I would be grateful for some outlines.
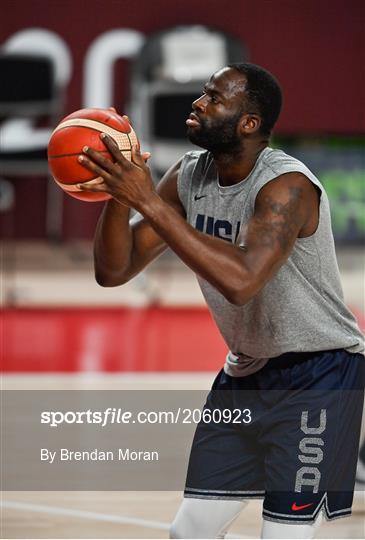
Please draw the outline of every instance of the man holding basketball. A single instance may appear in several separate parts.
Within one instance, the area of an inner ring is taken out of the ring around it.
[[[252,408],[252,423],[246,427],[210,423],[198,425],[191,452],[184,499],[170,532],[173,538],[222,538],[249,498],[264,498],[262,538],[312,538],[322,510],[328,519],[349,515],[351,510],[365,379],[364,347],[363,338],[354,318],[344,304],[331,229],[328,199],[320,182],[304,164],[280,151],[268,147],[270,134],[281,110],[281,90],[275,78],[265,70],[252,64],[234,64],[215,73],[204,87],[204,93],[192,104],[193,110],[187,122],[189,139],[205,150],[189,152],[170,169],[155,189],[145,156],[134,147],[131,163],[126,160],[109,137],[101,136],[115,159],[114,164],[92,149],[86,149],[79,162],[104,180],[83,190],[110,193],[114,198],[107,203],[97,226],[95,245],[96,280],[103,286],[116,286],[128,282],[168,246],[195,272],[207,303],[230,351],[208,397],[206,407],[212,409],[221,407],[223,401],[233,407]],[[142,220],[129,224],[131,207],[142,215]]]

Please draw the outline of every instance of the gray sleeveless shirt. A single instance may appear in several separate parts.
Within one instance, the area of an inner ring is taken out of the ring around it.
[[[343,348],[351,352],[364,352],[364,341],[355,319],[344,303],[332,232],[328,198],[321,183],[303,163],[281,151],[267,147],[261,153],[249,176],[237,184],[229,186],[220,186],[217,171],[211,154],[206,151],[193,151],[186,154],[182,161],[178,178],[178,193],[190,224],[200,231],[243,246],[245,226],[253,214],[256,196],[265,184],[284,173],[301,172],[321,190],[319,225],[315,233],[309,237],[297,239],[290,257],[269,282],[245,306],[236,306],[228,302],[223,295],[206,281],[198,276],[200,287],[214,319],[230,351],[226,357],[225,371],[232,376],[242,376],[257,371],[270,359],[287,352],[308,352]]]

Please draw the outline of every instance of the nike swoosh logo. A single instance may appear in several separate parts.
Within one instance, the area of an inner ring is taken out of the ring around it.
[[[313,505],[315,503],[311,503],[303,505],[297,506],[297,504],[295,503],[293,503],[291,509],[294,511],[303,510],[301,509],[307,508]]]
[[[195,201],[199,200],[207,196],[208,195],[200,195],[202,196],[195,195],[194,198]]]

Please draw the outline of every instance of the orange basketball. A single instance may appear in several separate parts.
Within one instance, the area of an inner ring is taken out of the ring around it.
[[[111,109],[94,109],[90,108],[79,110],[65,117],[52,133],[48,146],[48,158],[49,168],[57,184],[67,193],[73,197],[86,201],[101,201],[112,197],[107,193],[89,193],[79,190],[75,185],[80,184],[86,184],[98,177],[79,163],[77,158],[81,154],[84,146],[90,147],[104,154],[111,161],[112,157],[100,138],[100,133],[104,132],[113,138],[126,158],[130,160],[132,145],[139,144],[136,135],[127,119],[120,116]]]

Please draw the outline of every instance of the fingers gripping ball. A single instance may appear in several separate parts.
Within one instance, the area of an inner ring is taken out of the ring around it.
[[[100,152],[110,160],[115,161],[100,138],[100,133],[106,133],[114,139],[121,151],[127,159],[131,160],[131,153],[132,145],[139,144],[137,137],[127,118],[119,116],[115,111],[108,109],[94,109],[90,108],[76,111],[64,118],[52,133],[48,146],[48,158],[49,168],[57,184],[67,193],[73,197],[86,201],[100,201],[112,198],[108,193],[94,193],[81,191],[76,184],[87,184],[92,180],[103,180],[99,177],[95,176],[78,162],[78,158],[82,153],[83,147],[88,146]]]

